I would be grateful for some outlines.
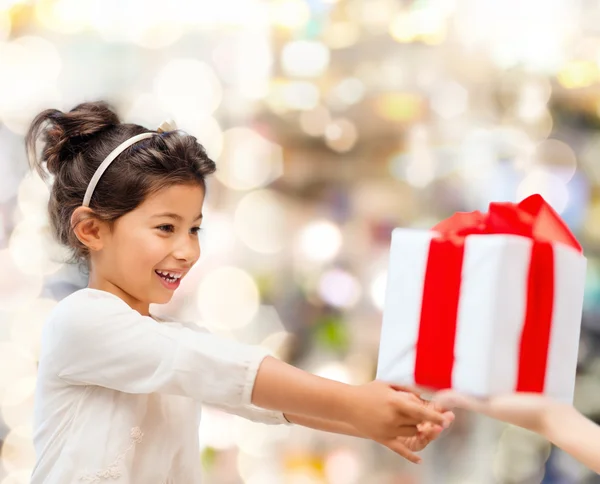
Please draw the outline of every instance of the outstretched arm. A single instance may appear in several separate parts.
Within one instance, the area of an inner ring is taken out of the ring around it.
[[[445,407],[452,408],[461,408],[481,413],[496,419],[531,430],[541,435],[594,471],[600,474],[600,427],[579,413],[574,407],[554,401],[541,395],[521,393],[494,397],[482,400],[450,391],[445,391],[437,394],[435,400]]]

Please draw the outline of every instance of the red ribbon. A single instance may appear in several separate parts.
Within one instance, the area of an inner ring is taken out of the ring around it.
[[[441,235],[431,240],[425,277],[419,332],[416,350],[415,375],[415,384],[437,389],[451,388],[458,308],[465,237],[474,234],[510,234],[524,236],[533,240],[528,279],[528,289],[525,319],[520,345],[518,381],[516,390],[541,393],[544,387],[554,299],[554,271],[553,242],[559,242],[582,252],[581,247],[562,219],[540,195],[532,195],[518,204],[506,203],[490,203],[489,212],[457,213],[432,228]]]

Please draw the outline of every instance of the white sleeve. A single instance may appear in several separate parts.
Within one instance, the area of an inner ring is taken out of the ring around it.
[[[74,385],[96,385],[128,393],[151,393],[156,392],[188,396],[208,404],[236,407],[250,405],[254,383],[260,364],[269,351],[257,346],[245,345],[209,334],[200,333],[184,327],[174,327],[141,315],[115,296],[101,291],[82,290],[58,305],[44,329],[42,356],[62,380]]]
[[[265,409],[250,404],[248,405],[233,406],[223,405],[211,405],[211,407],[228,413],[233,414],[254,422],[272,425],[279,425],[281,424],[288,425],[292,424],[287,420],[282,412]]]
[[[251,421],[261,423],[273,425],[284,424],[290,425],[292,423],[287,420],[282,412],[258,407],[250,403],[234,406],[222,404],[211,404],[210,406],[219,410],[242,417]],[[211,334],[208,330],[200,327],[196,324],[182,323],[184,326],[189,328],[193,331],[202,334]]]

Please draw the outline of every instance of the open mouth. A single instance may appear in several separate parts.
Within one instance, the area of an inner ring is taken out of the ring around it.
[[[182,273],[176,273],[157,270],[155,270],[156,274],[169,284],[173,284],[179,281],[182,276]]]

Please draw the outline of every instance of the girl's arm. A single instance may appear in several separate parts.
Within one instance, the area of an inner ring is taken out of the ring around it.
[[[402,388],[379,381],[375,381],[364,385],[354,386],[322,378],[303,371],[271,357],[266,357],[260,365],[253,388],[252,403],[260,407],[280,410],[286,414],[305,416],[327,421],[336,421],[344,423],[343,433],[354,432],[347,425],[354,429],[360,435],[378,442],[414,462],[421,461],[397,437],[415,434],[414,427],[425,421],[444,427],[449,425],[450,419],[441,411],[425,404],[420,398]],[[331,425],[312,420],[305,421],[309,426],[320,425]]]
[[[486,400],[481,400],[468,396],[449,391],[437,393],[435,400],[444,406],[449,408],[456,407],[481,413],[502,421],[528,429],[542,435],[554,444],[594,471],[600,474],[600,427],[586,418],[574,408],[569,405],[559,403],[541,395],[524,393],[493,397]]]

